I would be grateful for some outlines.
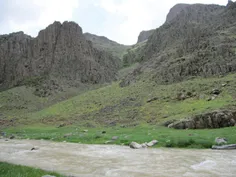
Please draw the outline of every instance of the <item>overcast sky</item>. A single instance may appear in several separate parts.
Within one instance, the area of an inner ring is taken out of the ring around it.
[[[228,0],[151,0],[0,0],[0,34],[6,34],[11,32],[22,31],[32,36],[37,36],[39,31],[55,21],[75,21],[82,27],[84,32],[89,32],[95,34],[104,36],[123,44],[135,44],[140,31],[156,28],[163,24],[171,7],[178,3],[197,3],[226,5]]]

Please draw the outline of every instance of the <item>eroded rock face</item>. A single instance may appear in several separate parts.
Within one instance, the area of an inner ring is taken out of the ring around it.
[[[102,51],[93,48],[92,43],[86,40],[79,25],[73,22],[65,22],[62,24],[59,22],[54,22],[53,24],[48,26],[45,30],[40,31],[36,39],[26,35],[22,32],[0,36],[0,88],[7,88],[20,84],[23,80],[34,77],[45,77],[66,82],[71,84],[82,83],[99,83],[113,81],[116,77],[118,65],[112,55]]]
[[[219,128],[234,126],[236,122],[236,111],[222,110],[219,110],[208,113],[198,115],[176,122],[173,123],[168,126],[169,128],[182,129],[192,129]]]

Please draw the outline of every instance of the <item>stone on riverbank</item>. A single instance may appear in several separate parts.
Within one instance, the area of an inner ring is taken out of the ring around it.
[[[231,150],[236,149],[236,144],[232,144],[230,145],[216,146],[212,146],[212,149],[215,150]]]

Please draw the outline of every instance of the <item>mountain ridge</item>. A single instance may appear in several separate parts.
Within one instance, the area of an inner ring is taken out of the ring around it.
[[[144,62],[140,67],[124,80],[121,85],[125,85],[135,81],[138,76],[146,71],[151,72],[152,78],[153,79],[160,83],[167,83],[178,82],[193,77],[201,76],[206,77],[214,75],[221,75],[236,71],[235,60],[235,50],[236,48],[235,35],[236,12],[234,7],[235,2],[230,6],[210,5],[194,4],[183,9],[173,20],[162,25],[160,28],[156,29],[153,35],[152,34],[144,47],[144,51],[142,57]]]

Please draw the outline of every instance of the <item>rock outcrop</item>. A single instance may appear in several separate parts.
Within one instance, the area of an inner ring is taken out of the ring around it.
[[[73,22],[65,22],[62,24],[59,22],[55,22],[50,25],[44,30],[40,31],[36,39],[26,35],[22,32],[5,35],[0,36],[0,88],[7,88],[23,84],[25,80],[29,80],[43,78],[43,80],[53,80],[66,83],[67,84],[76,85],[80,83],[89,83],[93,84],[105,82],[109,82],[115,79],[118,67],[116,60],[112,55],[94,48],[91,43],[86,40],[79,25]]]
[[[143,61],[139,68],[125,78],[121,84],[135,82],[142,73],[149,72],[150,78],[160,84],[169,84],[174,82],[178,82],[195,77],[206,77],[218,75],[222,75],[236,71],[236,24],[236,11],[234,7],[236,2],[231,2],[229,6],[210,5],[196,4],[187,6],[182,10],[171,20],[171,18],[167,18],[169,22],[167,22],[159,28],[154,31],[147,42],[140,58]]]
[[[154,30],[143,31],[139,34],[137,43],[140,43],[145,41],[148,40],[149,37],[153,34],[155,30],[153,29]]]
[[[185,9],[187,7],[191,5],[188,4],[176,4],[175,6],[171,8],[166,18],[166,22],[171,22],[175,17],[176,19],[177,15],[179,15],[181,11]]]
[[[168,126],[169,128],[182,129],[204,129],[209,128],[207,129],[217,128],[221,128],[226,127],[235,126],[236,120],[236,111],[222,110],[218,110],[209,113],[201,114],[191,117],[187,119],[181,120],[173,123]]]

